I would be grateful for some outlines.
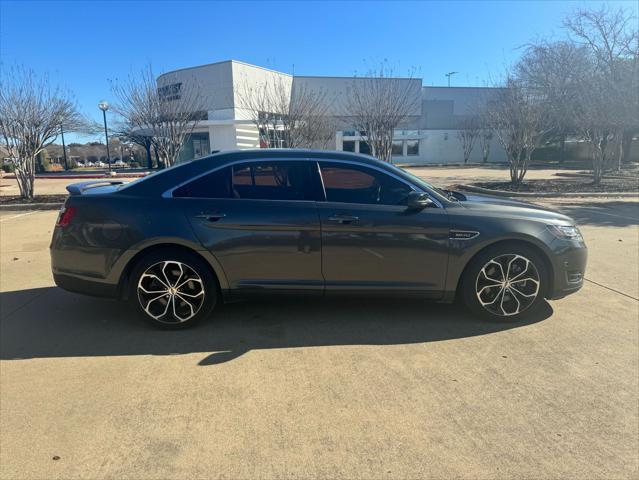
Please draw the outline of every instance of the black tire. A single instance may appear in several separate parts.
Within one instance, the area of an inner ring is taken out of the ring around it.
[[[545,302],[544,298],[549,284],[549,273],[544,260],[535,249],[516,243],[506,243],[490,247],[476,255],[471,261],[466,269],[460,285],[463,302],[472,313],[487,320],[499,322],[516,322],[533,316]],[[501,276],[511,277],[500,283],[494,280]],[[535,286],[535,279],[539,282]],[[535,292],[534,298],[530,297]]]
[[[168,248],[149,253],[137,261],[130,274],[128,297],[131,305],[145,321],[160,329],[180,329],[189,327],[208,317],[215,306],[218,298],[218,288],[216,279],[209,266],[197,255],[177,249]]]

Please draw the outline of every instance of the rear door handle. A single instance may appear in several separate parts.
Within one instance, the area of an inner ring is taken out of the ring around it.
[[[358,222],[359,218],[359,217],[355,216],[339,214],[338,214],[328,217],[328,221],[341,224],[353,224]]]
[[[216,212],[214,213],[203,213],[196,215],[196,218],[206,220],[210,222],[215,222],[227,216],[225,215],[227,214]]]

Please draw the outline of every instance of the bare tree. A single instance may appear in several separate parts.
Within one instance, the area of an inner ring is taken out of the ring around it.
[[[536,96],[515,79],[509,77],[504,88],[500,89],[488,102],[486,108],[486,116],[497,138],[507,154],[512,184],[517,185],[521,184],[527,172],[533,152],[537,148],[544,137],[552,128],[542,104]]]
[[[593,177],[593,183],[599,184],[609,163],[614,147],[615,134],[618,128],[617,120],[614,109],[611,108],[609,95],[609,83],[602,73],[594,69],[589,74],[582,77],[578,87],[579,100],[572,111],[577,123],[577,134],[589,144],[591,153]]]
[[[61,125],[67,131],[75,131],[83,128],[85,124],[68,92],[51,85],[47,76],[37,78],[33,71],[22,67],[16,67],[9,70],[0,80],[0,134],[9,157],[13,163],[21,197],[33,200],[36,163],[36,157],[56,140],[61,131]]]
[[[481,128],[479,135],[479,146],[481,150],[482,154],[482,163],[487,163],[490,154],[491,144],[494,137],[493,131],[489,128]]]
[[[588,93],[583,100],[587,103],[579,108],[583,112],[592,112],[576,119],[583,120],[580,130],[584,133],[584,139],[590,143],[593,154],[593,162],[599,164],[606,156],[606,149],[614,139],[618,146],[617,167],[621,168],[632,138],[639,130],[639,30],[636,17],[621,8],[617,9],[607,6],[591,10],[584,9],[578,10],[564,20],[564,25],[575,42],[590,50],[594,65],[590,74],[581,83],[580,94]],[[594,181],[600,182],[598,165],[593,165]],[[595,114],[604,115],[597,120],[599,133],[594,133]],[[605,161],[601,168],[606,169]],[[587,93],[586,87],[592,88]]]
[[[553,128],[547,140],[559,141],[561,153],[559,161],[563,161],[565,154],[565,143],[568,135],[574,135],[576,128],[574,113],[575,103],[579,101],[578,86],[582,78],[589,70],[591,63],[586,48],[568,41],[552,42],[541,41],[527,46],[523,56],[516,65],[515,70],[516,77],[529,91],[533,92],[546,111]]]
[[[260,83],[255,83],[245,79],[239,90],[238,106],[249,112],[251,120],[258,130],[261,144],[268,148],[286,147],[291,148],[325,148],[336,133],[333,118],[329,114],[330,100],[325,89],[315,90],[304,83],[296,83],[290,78],[277,77]]]
[[[639,29],[637,25],[637,18],[622,8],[616,9],[605,5],[600,8],[592,10],[580,9],[564,19],[564,26],[577,42],[587,47],[592,51],[601,71],[605,71],[613,77],[620,64],[620,59],[636,59],[639,52]]]
[[[141,133],[140,129],[126,123],[122,123],[116,124],[114,137],[115,136],[124,142],[130,142],[144,148],[145,154],[146,154],[147,168],[152,170],[153,164],[151,153],[152,141],[152,137]]]
[[[125,82],[112,82],[112,90],[117,99],[113,110],[121,116],[124,123],[139,136],[148,136],[158,158],[165,167],[173,165],[178,159],[181,148],[201,120],[205,119],[204,100],[199,93],[194,78],[188,84],[176,76],[164,78],[165,86],[158,88],[151,65],[135,76],[129,76]]]
[[[288,112],[285,116],[285,123],[288,134],[287,144],[292,148],[326,148],[331,140],[335,138],[336,125],[334,117],[329,114],[332,100],[324,89],[314,90],[307,84],[294,81],[291,93],[291,98]]]
[[[257,83],[246,78],[241,82],[236,99],[237,106],[249,115],[249,119],[256,127],[259,137],[260,146],[267,148],[273,148],[282,147],[284,143],[284,117],[289,110],[292,81],[290,77],[277,77]]]
[[[371,70],[366,77],[356,78],[351,82],[345,107],[345,115],[352,124],[355,129],[364,132],[373,155],[381,160],[390,162],[392,158],[392,146],[395,129],[411,115],[421,100],[421,83],[410,76],[406,78],[397,78],[393,76],[393,71],[384,63],[376,70]]]
[[[461,127],[457,132],[457,137],[462,147],[464,160],[465,165],[468,161],[480,134],[479,120],[476,117],[472,116],[465,119],[461,122]]]

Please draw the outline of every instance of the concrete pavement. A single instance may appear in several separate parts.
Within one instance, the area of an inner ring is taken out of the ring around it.
[[[289,301],[240,303],[224,306],[211,321],[183,332],[160,332],[147,327],[132,316],[125,304],[66,293],[52,286],[47,248],[56,212],[0,213],[0,478],[356,478],[637,478],[639,461],[639,301],[639,203],[581,200],[548,204],[577,217],[590,248],[589,281],[580,293],[551,303],[540,316],[524,324],[490,324],[475,320],[459,307],[418,302],[344,300],[330,303]]]

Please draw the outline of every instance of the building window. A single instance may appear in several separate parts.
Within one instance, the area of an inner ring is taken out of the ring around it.
[[[355,152],[355,141],[343,141],[342,148],[343,151],[354,152]]]
[[[396,140],[392,142],[392,155],[397,156],[402,156],[403,154],[403,141],[399,140],[400,141]]]
[[[268,130],[269,144],[269,148],[289,148],[283,136],[283,131],[279,130],[270,129]]]
[[[210,154],[209,134],[202,132],[203,133],[196,132],[188,136],[185,141],[180,150],[177,163],[181,163],[205,156]]]
[[[350,131],[343,131],[342,134],[345,137],[352,137],[357,136],[357,132],[352,130],[348,130]]]
[[[397,129],[395,130],[394,131],[394,136],[411,137],[417,137],[421,134],[419,130],[407,130]]]
[[[360,141],[359,144],[359,153],[363,154],[367,154],[369,155],[371,154],[371,150],[369,145],[368,143],[364,141]]]
[[[199,135],[195,134],[192,136],[193,140],[193,158],[199,158],[205,156],[209,154],[209,141],[208,134]]]
[[[420,155],[419,154],[419,141],[417,140],[409,140],[405,143],[407,143],[407,155],[412,156]]]

